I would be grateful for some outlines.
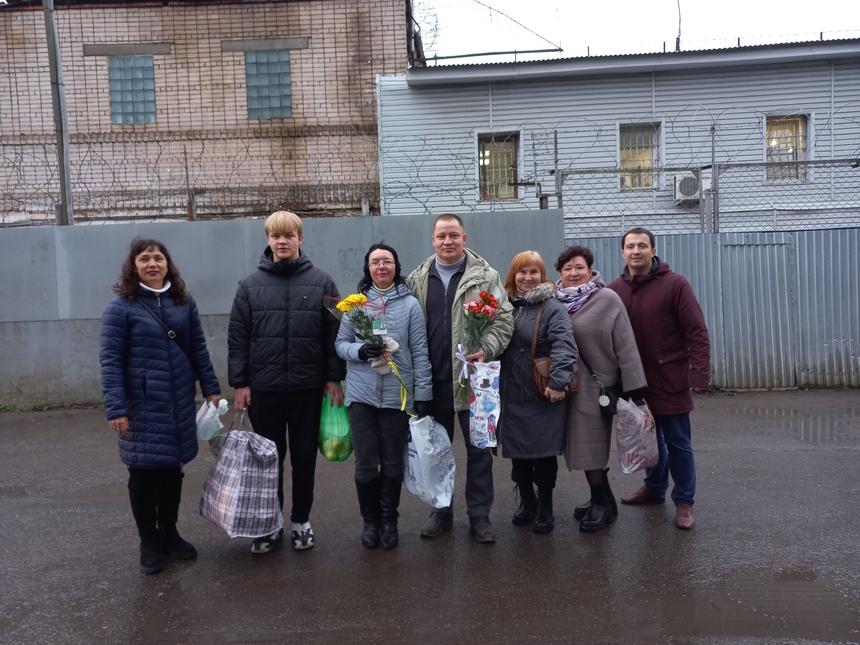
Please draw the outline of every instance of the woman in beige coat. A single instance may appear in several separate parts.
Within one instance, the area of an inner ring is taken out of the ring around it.
[[[607,468],[610,448],[612,416],[602,412],[599,402],[600,388],[591,374],[596,376],[602,385],[637,403],[642,401],[646,382],[643,368],[633,332],[625,307],[616,293],[607,288],[596,270],[591,269],[595,258],[587,247],[575,246],[564,249],[555,266],[561,277],[557,284],[556,296],[568,309],[580,356],[580,389],[569,401],[568,430],[564,454],[568,469],[584,470],[591,490],[591,501],[576,507],[574,517],[580,520],[580,531],[598,532],[616,520],[617,506],[608,481]]]

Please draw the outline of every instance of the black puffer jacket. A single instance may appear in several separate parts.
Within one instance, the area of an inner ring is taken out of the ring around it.
[[[339,297],[336,285],[329,275],[313,266],[312,262],[302,253],[297,260],[273,262],[271,249],[266,248],[261,258],[258,270],[240,282],[233,304],[228,331],[228,361],[229,383],[232,388],[249,387],[256,390],[283,391],[322,387],[326,381],[341,381],[345,375],[345,364],[334,352],[339,322],[326,307],[335,305]]]

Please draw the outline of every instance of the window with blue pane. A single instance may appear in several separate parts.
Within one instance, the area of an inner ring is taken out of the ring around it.
[[[248,115],[249,120],[267,120],[292,116],[291,91],[290,50],[270,50],[268,51],[245,51],[245,62]]]
[[[111,113],[112,123],[120,125],[131,124],[154,123],[156,116],[154,70],[153,56],[149,55],[137,55],[133,56],[112,56],[108,58]]]

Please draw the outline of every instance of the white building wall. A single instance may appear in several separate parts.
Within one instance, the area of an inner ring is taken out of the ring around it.
[[[711,162],[711,127],[714,123],[717,162],[763,162],[765,158],[765,115],[802,113],[810,115],[809,159],[828,159],[860,155],[860,61],[847,60],[585,78],[566,78],[409,88],[404,76],[382,77],[378,80],[383,215],[432,214],[448,209],[462,213],[539,207],[534,187],[520,187],[518,201],[488,202],[478,201],[477,132],[520,132],[520,181],[540,181],[544,192],[554,191],[553,136],[557,133],[560,170],[617,167],[618,123],[661,122],[663,165],[694,168]],[[677,207],[673,200],[673,175],[661,175],[658,190],[620,191],[617,174],[568,176],[563,191],[568,235],[614,234],[620,225],[644,222],[667,232],[690,232],[702,230],[699,207]],[[729,170],[721,181],[721,207],[746,221],[751,215],[739,211],[776,207],[786,188],[767,185],[763,168]],[[804,201],[831,197],[830,168],[814,168],[811,183],[791,189]],[[831,103],[837,115],[831,129]]]

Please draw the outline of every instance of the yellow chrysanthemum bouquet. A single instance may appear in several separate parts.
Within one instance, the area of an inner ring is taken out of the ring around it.
[[[373,327],[373,318],[367,310],[368,305],[367,298],[364,294],[351,294],[338,302],[336,306],[337,310],[348,317],[355,330],[356,337],[369,344],[375,347],[383,347],[385,343],[383,335],[374,334]]]
[[[369,360],[372,368],[381,374],[393,373],[400,385],[401,391],[401,410],[405,409],[407,398],[407,390],[392,356],[399,348],[399,343],[393,338],[374,332],[374,318],[368,310],[371,306],[364,294],[356,293],[349,295],[338,302],[335,308],[343,316],[347,316],[352,324],[357,338],[374,347],[383,349],[382,355]]]

